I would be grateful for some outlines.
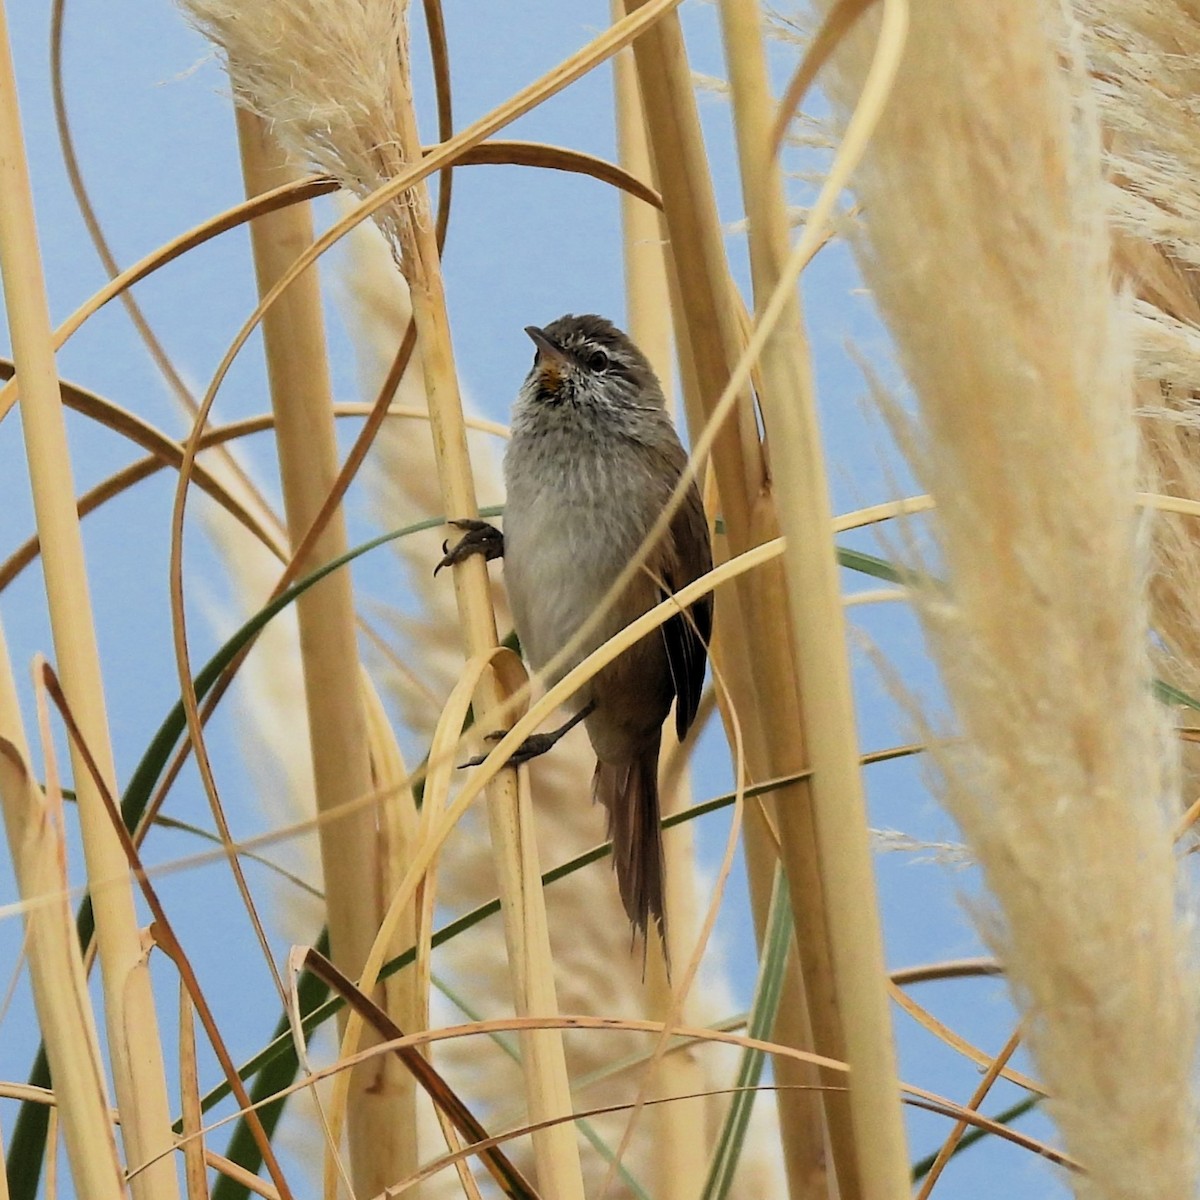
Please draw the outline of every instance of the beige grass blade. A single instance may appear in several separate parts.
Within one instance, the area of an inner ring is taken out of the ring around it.
[[[952,1049],[970,1060],[983,1071],[987,1070],[993,1061],[992,1057],[976,1047],[941,1021],[901,990],[892,979],[889,986],[889,993],[896,1004],[915,1021]],[[1000,1071],[1004,1078],[1037,1095],[1044,1096],[1048,1094],[1044,1086],[1027,1075],[1006,1066]]]
[[[293,544],[300,544],[320,509],[337,473],[337,451],[318,281],[315,270],[301,277],[264,318],[264,333],[288,528]],[[372,785],[366,719],[361,699],[353,596],[349,572],[336,572],[299,599],[297,607],[318,812],[335,812],[370,791]],[[353,978],[360,972],[380,920],[379,897],[384,873],[375,811],[369,808],[320,826],[323,873],[331,941],[336,961]],[[417,1158],[411,1101],[381,1083],[369,1069],[353,1077],[349,1137],[356,1188],[372,1196],[411,1170]],[[266,294],[313,238],[308,207],[293,206],[261,218],[250,227],[260,292]],[[259,118],[242,110],[237,117],[247,195],[259,195],[294,179],[297,173]],[[341,511],[332,514],[309,556],[295,568],[302,574],[344,553],[349,546]]]
[[[776,116],[769,135],[770,155],[777,156],[788,129],[816,78],[841,40],[859,17],[879,0],[839,0],[830,9],[820,28],[808,46],[778,104]]]
[[[210,1167],[247,1188],[250,1193],[260,1196],[267,1200],[280,1200],[279,1193],[265,1181],[239,1165],[224,1157],[210,1150],[205,1151],[205,1161]]]
[[[728,391],[730,378],[746,380],[748,371],[733,369],[741,354],[741,319],[723,259],[723,247],[678,20],[663,20],[635,46],[680,291],[688,299],[679,312],[681,330],[687,329],[696,386],[710,420],[718,405],[711,399]],[[737,588],[742,623],[722,622],[722,630],[739,634],[722,657],[751,660],[752,712],[747,748],[752,779],[798,774],[806,755],[791,655],[777,652],[794,635],[781,579],[765,576]],[[810,996],[822,998],[810,1011],[816,1045],[841,1057],[844,1043],[843,1019],[834,1001],[833,963],[811,801],[807,781],[775,799],[782,819],[784,856],[791,888],[804,975]],[[713,457],[730,548],[735,553],[774,537],[779,530],[773,506],[763,498],[765,476],[753,409],[748,395],[742,396],[737,423],[715,440]],[[845,1200],[858,1195],[855,1137],[846,1093],[826,1091],[822,1097],[830,1129],[833,1161]],[[820,1173],[820,1148],[802,1098],[784,1129],[793,1184],[799,1190]],[[757,892],[761,899],[770,885],[775,863],[766,860],[756,867],[765,878]],[[694,436],[701,414],[690,410]],[[763,729],[761,741],[754,736],[755,725]],[[792,1032],[804,1037],[803,1025]]]
[[[22,381],[22,418],[55,647],[65,685],[77,710],[87,743],[95,748],[106,781],[116,783],[100,670],[56,369],[5,13],[0,5],[0,261],[15,362]],[[130,1161],[140,1162],[173,1145],[156,1013],[124,859],[96,788],[73,750],[84,847],[92,890],[105,995],[105,1015],[116,1090],[123,1117],[122,1134]],[[174,1200],[179,1191],[171,1163],[163,1163],[147,1174],[134,1189],[137,1197]]]
[[[857,188],[865,209],[864,264],[918,397],[925,443],[919,466],[935,499],[950,594],[925,605],[925,619],[965,741],[937,746],[945,800],[966,833],[999,910],[988,925],[1029,1022],[1030,1046],[1068,1150],[1087,1172],[1072,1181],[1077,1195],[1091,1197],[1190,1195],[1197,1178],[1192,1060],[1196,1042],[1196,982],[1188,935],[1178,924],[1179,884],[1167,811],[1175,802],[1172,755],[1152,692],[1137,513],[1131,367],[1125,315],[1111,294],[1108,198],[1100,165],[1101,138],[1072,29],[1055,3],[939,3],[914,6],[912,32],[892,102],[865,157]],[[833,94],[844,105],[861,78],[865,43],[855,35],[837,63]]]
[[[206,1153],[203,1137],[194,1024],[194,1006],[185,982],[181,977],[179,991],[179,1067],[183,1142],[182,1149],[184,1159],[186,1192],[188,1200],[209,1200]]]
[[[665,233],[657,209],[628,192],[621,196],[627,332],[650,361],[663,385],[669,409],[674,410],[671,304],[664,244]],[[707,1100],[699,1099],[656,1105],[648,1116],[658,1150],[653,1189],[659,1200],[696,1200],[703,1190],[710,1137]],[[664,835],[666,929],[667,944],[674,962],[684,961],[685,949],[695,943],[694,925],[698,902],[694,865],[694,838],[689,826]],[[618,139],[621,164],[634,176],[652,178],[652,167],[636,70],[631,51],[625,50],[613,60]],[[703,1091],[706,1081],[703,1061],[691,1055],[665,1055],[657,1062],[655,1098],[690,1095]],[[669,763],[678,750],[667,727],[662,774],[661,802],[664,816],[688,805],[690,790],[685,766],[673,773]],[[673,997],[658,945],[651,941],[648,1015],[669,1020]],[[621,0],[611,0],[612,16],[617,20],[624,12]]]
[[[883,952],[859,756],[838,565],[833,541],[812,538],[810,530],[830,527],[831,514],[809,355],[795,292],[762,352],[763,391],[760,398],[772,456],[779,520],[785,535],[784,567],[791,603],[791,652],[801,695],[821,699],[802,705],[803,738],[813,773],[810,788],[819,870],[830,935],[835,997],[851,1072],[849,1096],[858,1179],[866,1197],[906,1195],[909,1174],[883,968]],[[761,310],[780,279],[789,250],[789,222],[771,142],[771,107],[758,0],[722,0],[721,8],[746,209],[756,305]],[[904,36],[894,22],[884,26],[883,36]]]
[[[47,1127],[46,1148],[43,1167],[45,1182],[44,1194],[46,1200],[58,1200],[58,1170],[60,1127],[60,1115],[57,1107],[50,1110]]]
[[[373,786],[394,789],[394,794],[379,807],[378,834],[380,840],[381,898],[391,895],[400,882],[417,838],[417,818],[411,790],[401,784],[410,775],[396,742],[382,702],[364,668],[362,690],[371,753]],[[409,1171],[419,1162],[420,1144],[415,1081],[400,1063],[391,1058],[382,1061],[376,1074],[377,1087],[389,1094],[391,1109],[399,1113],[398,1128],[402,1152],[396,1157],[409,1164]],[[391,976],[381,987],[380,1002],[384,1011],[404,1029],[428,1027],[428,993],[416,971],[410,969]],[[389,952],[396,955],[415,943],[416,920],[400,921]]]
[[[0,629],[0,798],[16,882],[23,902],[29,946],[29,969],[39,1024],[55,1082],[54,1098],[62,1114],[69,1159],[77,1193],[102,1200],[117,1200],[126,1195],[123,1170],[117,1152],[98,1037],[70,903],[61,815],[56,820],[50,808],[58,788],[48,775],[48,797],[43,795],[29,768],[27,744],[6,644]]]
[[[0,1200],[9,1200],[10,1195],[8,1186],[7,1173],[0,1173]],[[5,1145],[2,1126],[0,1126],[0,1153],[5,1152]]]

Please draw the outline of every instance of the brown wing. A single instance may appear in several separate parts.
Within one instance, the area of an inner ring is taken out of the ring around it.
[[[712,594],[694,603],[686,612],[672,617],[661,627],[676,698],[676,735],[682,740],[695,718],[701,695],[712,622]],[[671,594],[711,569],[712,561],[708,529],[699,492],[693,484],[671,523],[670,530],[674,552],[669,558],[669,566],[664,579]]]

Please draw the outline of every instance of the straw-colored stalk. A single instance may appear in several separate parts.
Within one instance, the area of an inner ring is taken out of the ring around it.
[[[28,749],[5,639],[0,628],[0,799],[19,895],[27,906],[25,918],[29,969],[40,1030],[45,1041],[58,1108],[63,1118],[67,1150],[77,1194],[104,1200],[119,1200],[126,1192],[110,1116],[106,1081],[69,894],[62,827],[50,810],[55,799],[43,795],[29,767]]]
[[[338,966],[352,979],[360,973],[381,920],[387,880],[395,868],[383,858],[396,839],[381,837],[376,809],[352,805],[374,787],[361,690],[351,575],[339,570],[305,593],[296,603],[317,812],[331,817],[318,825],[331,947]],[[337,476],[338,460],[318,274],[315,267],[300,277],[265,315],[263,330],[288,533],[294,547],[306,536]],[[352,1078],[348,1120],[352,1170],[357,1190],[372,1196],[417,1167],[414,1082],[391,1055],[356,1068]],[[259,293],[266,294],[313,238],[309,205],[295,205],[260,218],[250,226]],[[300,175],[272,137],[262,119],[242,109],[236,116],[247,196],[255,196]],[[348,548],[344,517],[339,507],[314,543],[310,557],[296,568],[302,575],[345,553]],[[396,1012],[397,1021],[413,1015]]]
[[[74,715],[106,785],[116,794],[116,773],[109,736],[100,668],[56,366],[4,6],[0,3],[0,268],[20,389],[20,406],[58,671]],[[97,786],[74,744],[71,753],[104,988],[106,1025],[116,1093],[122,1114],[122,1135],[131,1165],[158,1159],[132,1183],[135,1197],[171,1200],[179,1194],[171,1152],[173,1137],[150,976],[138,925],[126,861]]]
[[[1163,717],[1152,695],[1137,516],[1127,308],[1113,298],[1099,131],[1071,31],[1057,3],[934,0],[913,8],[910,37],[890,104],[865,155],[856,187],[865,209],[863,263],[919,401],[922,445],[918,465],[934,498],[948,592],[926,596],[922,612],[963,737],[934,746],[945,801],[963,828],[997,906],[984,929],[1002,952],[1018,1003],[1028,1013],[1031,1049],[1069,1152],[1085,1169],[1071,1180],[1080,1197],[1193,1196],[1197,1186],[1196,1107],[1192,1089],[1197,1016],[1196,979],[1179,913],[1179,881],[1170,835],[1173,770]],[[831,92],[845,112],[862,79],[871,36],[866,29],[837,54]]]
[[[417,327],[440,482],[447,514],[470,517],[478,513],[437,248],[426,187],[421,183],[395,209],[395,233]],[[487,791],[489,826],[495,852],[517,1014],[523,1016],[554,1016],[558,1011],[529,789],[518,785],[517,771],[506,768]],[[522,1040],[529,1118],[534,1123],[571,1112],[570,1088],[561,1033],[548,1029],[529,1032]],[[485,561],[474,556],[454,568],[454,583],[466,650],[473,656],[487,655],[498,642]],[[555,1125],[533,1134],[539,1186],[549,1194],[571,1200],[584,1194],[575,1130],[569,1123]],[[392,83],[400,147],[420,146],[403,41],[394,62]],[[497,674],[490,670],[482,676],[478,694],[480,728],[495,726],[490,717],[508,698]]]
[[[226,0],[187,0],[188,11],[225,53],[235,89],[244,102],[268,118],[285,147],[332,173],[361,196],[403,173],[420,146],[407,67],[406,5],[396,0],[297,0],[291,3],[230,3]],[[420,182],[381,212],[380,222],[410,286],[445,512],[453,517],[472,517],[477,510],[435,239],[425,184]],[[516,1005],[521,1015],[554,1015],[556,1003],[536,851],[528,832],[532,818],[518,796],[516,771],[504,770],[488,790],[489,820],[498,863]],[[523,1036],[530,1118],[537,1121],[570,1112],[570,1094],[560,1033],[541,1029]],[[471,656],[486,656],[498,642],[484,562],[475,556],[454,567],[453,578],[465,646]],[[534,1133],[540,1187],[557,1197],[582,1197],[582,1184],[574,1131],[568,1122]],[[476,711],[482,731],[496,724],[489,716],[506,697],[491,669],[482,674]]]
[[[811,1196],[823,1200],[829,1193],[824,1109],[819,1068],[790,1056],[775,1055],[772,1069],[781,1088],[774,1096],[779,1121],[782,1158],[789,1195],[795,1200]],[[771,778],[767,733],[775,728],[773,714],[759,720],[758,678],[746,634],[752,625],[744,615],[739,589],[726,589],[715,609],[714,635],[710,649],[714,670],[725,681],[726,689],[718,699],[726,736],[733,745],[732,706],[741,714],[754,713],[757,719],[741,722],[746,761],[752,778]],[[756,943],[761,950],[766,940],[775,870],[779,861],[779,842],[774,797],[746,806],[743,841]],[[779,1007],[772,1039],[782,1045],[805,1050],[815,1045],[795,941],[789,951],[783,994],[790,999]],[[678,346],[680,374],[690,413],[704,413],[704,406],[690,354],[682,343]],[[726,562],[733,556],[727,535],[714,531],[714,560]],[[674,271],[669,271],[672,312],[684,311]],[[805,793],[784,789],[785,797]],[[710,489],[715,491],[715,477],[709,473]]]
[[[727,264],[682,34],[677,18],[669,14],[634,44],[648,125],[677,282],[677,332],[687,356],[698,402],[688,401],[689,419],[694,435],[728,381],[742,344],[739,314]],[[776,565],[741,581],[736,590],[740,623],[718,618],[722,632],[722,661],[747,661],[749,693],[733,696],[742,716],[750,781],[800,773],[807,764],[801,708],[789,645],[792,634],[782,573]],[[812,817],[812,792],[808,780],[784,789],[763,809],[778,816],[815,1049],[831,1057],[845,1059],[845,1038],[833,980],[830,935]],[[778,525],[754,418],[753,400],[747,387],[739,406],[739,415],[715,441],[713,459],[730,551],[735,554],[777,536]],[[814,1134],[812,1093],[796,1092],[780,1107],[792,1197],[821,1194],[824,1142]],[[839,1188],[844,1200],[859,1196],[854,1130],[843,1079],[828,1076],[831,1089],[821,1094]],[[766,828],[747,838],[760,927],[776,864],[766,853]],[[811,1073],[788,1066],[789,1081],[812,1083]],[[787,1032],[800,1043],[807,1033],[800,1021]]]
[[[656,1067],[656,1096],[691,1096],[694,1098],[656,1106],[649,1115],[660,1151],[656,1165],[654,1194],[662,1200],[696,1200],[703,1192],[712,1137],[706,1117],[705,1070],[694,1054],[677,1054],[664,1057]],[[664,250],[664,234],[658,210],[623,191],[621,205],[628,333],[649,359],[663,385],[669,408],[674,408],[670,295]],[[696,907],[693,835],[685,825],[664,836],[666,931],[671,958],[680,963],[690,953]],[[642,180],[653,178],[636,70],[631,51],[626,50],[614,59],[614,82],[620,164]],[[652,965],[647,977],[649,992],[647,1011],[652,1018],[667,1020],[671,1015],[672,996],[659,945],[651,938]],[[670,815],[688,804],[687,771],[679,771],[673,785],[662,788],[662,815]],[[663,781],[676,746],[669,729]],[[621,0],[611,0],[614,20],[623,15]]]
[[[783,1161],[791,1200],[825,1200],[830,1195],[821,1071],[787,1056],[775,1055],[771,1069],[783,1089],[774,1095],[779,1117]],[[779,861],[778,825],[773,804],[747,806],[743,837],[754,932],[760,951],[766,942],[772,893],[772,875]],[[741,616],[737,592],[728,588],[716,610],[716,628],[713,642],[714,664],[734,698],[755,696],[751,656],[744,652],[745,623]],[[794,1048],[813,1048],[814,1040],[804,978],[800,973],[799,957],[794,943],[790,949],[782,994],[787,1000],[779,1005],[772,1040]],[[762,726],[743,724],[748,764],[769,762]],[[714,541],[715,558],[721,562],[732,557],[727,538],[719,534]]]
[[[802,695],[820,699],[802,706],[803,730],[812,772],[811,801],[830,936],[835,995],[844,1030],[846,1058],[851,1067],[849,1094],[861,1186],[868,1197],[906,1194],[908,1169],[887,995],[884,986],[884,961],[857,738],[844,617],[834,542],[813,532],[832,528],[832,518],[809,356],[796,292],[763,349],[761,403],[772,455],[774,496],[785,539],[784,569],[790,600],[791,652]],[[720,8],[730,79],[756,301],[761,310],[777,284],[789,249],[789,224],[778,164],[771,149],[774,114],[765,61],[758,0],[722,0]]]

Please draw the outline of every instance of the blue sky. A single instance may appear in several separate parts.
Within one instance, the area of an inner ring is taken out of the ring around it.
[[[119,263],[123,265],[241,198],[241,181],[224,76],[206,45],[164,0],[74,0],[68,4],[64,61],[68,103],[84,174]],[[530,355],[521,327],[576,310],[623,316],[617,194],[587,178],[491,167],[459,170],[444,272],[463,387],[488,414],[503,419]],[[86,521],[85,532],[97,619],[119,770],[125,778],[177,694],[167,599],[168,522],[175,481],[165,473]],[[896,374],[846,248],[836,245],[819,256],[804,284],[837,512],[888,499],[909,487],[847,350],[852,344],[890,381]],[[608,20],[606,2],[514,0],[506,4],[446,4],[459,126],[486,111],[576,49]],[[23,1],[9,13],[53,316],[57,323],[105,281],[62,170],[49,93],[47,6]],[[140,285],[137,295],[184,376],[201,391],[254,300],[246,236],[236,230]],[[972,877],[891,853],[878,858],[888,960],[893,966],[981,952],[959,899]],[[61,354],[60,371],[182,437],[182,416],[120,309],[112,305]],[[915,621],[898,605],[853,610],[862,744],[870,749],[910,740],[910,731],[862,646],[875,645],[912,685],[936,697]],[[592,74],[512,128],[512,135],[615,157],[608,69]],[[222,928],[236,901],[220,867],[164,880],[163,893],[200,965],[220,963],[226,948]],[[907,762],[868,771],[873,824],[934,840],[954,840],[955,832],[922,785],[919,766]],[[952,1166],[941,1186],[944,1195],[1063,1194],[1050,1171],[1013,1148],[984,1146]],[[926,986],[916,996],[983,1048],[998,1049],[1012,1026],[1002,984],[985,982]],[[961,1100],[975,1087],[976,1072],[902,1017],[897,1021],[903,1077]],[[0,608],[20,679],[35,652],[51,650],[39,572],[31,568],[0,599]],[[16,416],[0,426],[0,556],[9,553],[33,528]],[[702,107],[722,217],[732,223],[742,216],[728,116],[720,98],[705,95]],[[222,1014],[239,1057],[257,1047],[276,1015],[266,978],[248,980]],[[70,427],[77,491],[101,479],[133,457],[118,438],[72,417]],[[36,1034],[23,988],[0,1026],[0,1078],[24,1079]],[[251,344],[223,389],[217,412],[224,419],[268,408],[257,342]],[[742,879],[735,877],[720,933],[730,951],[740,1001],[748,1002],[754,984]],[[713,75],[723,73],[715,9],[690,0],[683,11],[695,69]],[[186,571],[202,593],[224,595],[224,570],[195,521],[187,534]],[[331,348],[337,398],[358,399],[352,350],[331,300]],[[725,752],[712,737],[697,760],[696,795],[717,794],[730,780]],[[228,714],[212,727],[218,773],[233,781],[243,775]],[[386,559],[356,566],[355,581],[364,595],[387,595],[397,586]],[[913,1157],[935,1148],[947,1123],[919,1113],[911,1117]],[[191,624],[195,662],[215,648],[216,636],[195,604]],[[378,532],[359,492],[348,505],[354,542]],[[205,811],[194,777],[186,776],[176,814],[200,821]],[[0,920],[0,964],[17,961],[20,923]],[[725,827],[713,825],[700,847],[707,866],[719,859]],[[415,63],[428,138],[433,130],[426,63]],[[731,233],[728,244],[738,280],[746,287],[743,240]],[[166,836],[155,861],[194,850],[192,843]],[[243,832],[262,826],[249,796],[237,808]],[[11,879],[0,870],[0,904],[16,898]],[[795,50],[778,48],[772,63],[784,73]],[[0,1129],[12,1126],[12,1106],[0,1103]],[[251,447],[266,471],[270,442]],[[995,1112],[1012,1094],[1001,1087],[988,1108]],[[879,552],[873,538],[847,541]],[[1045,1135],[1044,1121],[1024,1126]]]

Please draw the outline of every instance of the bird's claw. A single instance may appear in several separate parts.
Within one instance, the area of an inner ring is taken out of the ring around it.
[[[435,577],[442,568],[454,565],[475,554],[482,554],[487,562],[503,556],[504,550],[503,534],[487,522],[476,519],[461,519],[448,522],[451,526],[464,531],[464,535],[452,549],[448,540],[443,542],[443,557],[434,568]]]
[[[545,753],[559,740],[552,732],[534,734],[525,739],[513,752],[504,765],[515,768]],[[474,757],[460,765],[460,769],[481,765],[489,756],[485,753]],[[485,735],[485,740],[492,742],[499,742],[506,736],[508,731],[498,731]]]

